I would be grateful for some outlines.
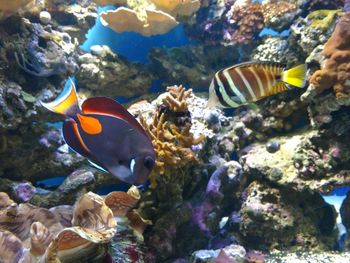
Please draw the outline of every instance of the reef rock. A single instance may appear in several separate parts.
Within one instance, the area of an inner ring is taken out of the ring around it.
[[[153,76],[147,69],[146,67],[140,64],[132,64],[124,58],[113,52],[107,46],[103,46],[99,52],[92,54],[88,53],[80,56],[79,59],[80,69],[76,77],[77,79],[77,85],[85,91],[94,95],[106,96],[114,98],[118,96],[124,96],[129,97],[147,93],[147,90],[151,87]]]
[[[336,214],[334,210],[330,205],[326,204],[320,195],[316,193],[312,194],[306,191],[302,192],[298,192],[290,190],[274,188],[266,184],[255,181],[250,184],[243,194],[243,203],[239,213],[241,218],[240,229],[244,242],[248,243],[255,248],[262,249],[271,249],[275,248],[280,249],[286,246],[291,247],[297,247],[322,250],[325,249],[330,249],[334,246],[337,236],[334,229]]]

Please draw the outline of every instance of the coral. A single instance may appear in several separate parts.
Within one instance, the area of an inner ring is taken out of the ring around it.
[[[91,54],[87,53],[79,57],[78,61],[80,66],[80,69],[76,77],[77,79],[77,85],[87,92],[97,95],[97,94],[112,97],[123,96],[130,97],[146,93],[151,84],[154,77],[145,66],[138,64],[133,64],[129,62],[124,58],[114,53],[106,46],[102,46],[98,53]]]
[[[312,52],[317,46],[323,44],[327,41],[333,30],[333,26],[335,25],[335,21],[326,28],[315,27],[309,26],[312,24],[313,20],[305,18],[299,18],[292,24],[291,28],[291,35],[289,39],[290,43],[289,45],[293,45],[300,47],[300,52],[304,53],[306,56]]]
[[[308,15],[307,18],[310,20],[312,20],[311,25],[312,27],[319,28],[328,28],[332,25],[334,21],[337,16],[342,16],[345,14],[340,10],[316,10]]]
[[[153,171],[153,174],[165,174],[166,170],[179,169],[196,160],[194,153],[190,147],[200,143],[205,139],[204,134],[198,138],[194,138],[193,134],[190,131],[192,123],[188,122],[181,126],[177,126],[167,120],[169,118],[167,112],[163,113],[161,112],[154,114],[152,124],[147,124],[144,118],[141,119],[141,123],[144,127],[152,140],[157,155],[156,166]],[[168,88],[169,95],[164,98],[165,109],[171,113],[169,114],[186,113],[188,110],[186,100],[191,93],[191,90],[186,91],[182,86],[174,86]],[[152,184],[155,185],[155,181],[153,180]]]
[[[350,91],[350,84],[348,79],[350,78],[350,41],[349,43],[350,35],[350,13],[348,13],[340,19],[331,37],[324,46],[324,50],[323,52],[327,60],[321,70],[316,71],[311,77],[310,81],[316,88],[320,92],[328,88],[333,88],[334,91],[338,99],[347,101]]]
[[[101,17],[102,24],[111,28],[117,32],[121,32],[130,31],[137,32],[144,36],[149,36],[166,33],[176,26],[178,23],[175,18],[178,16],[190,16],[198,10],[200,6],[200,0],[191,0],[179,1],[169,0],[163,1],[153,0],[137,1],[127,0],[125,1],[112,1],[113,3],[125,5],[113,11],[102,12]],[[96,1],[103,5],[108,3],[104,1]]]
[[[298,12],[298,7],[296,3],[282,2],[274,1],[270,1],[270,2],[262,4],[264,19],[265,26],[274,29],[278,31],[282,31],[290,26]]]
[[[167,33],[169,31],[177,25],[176,21],[173,17],[162,11],[156,10],[146,10],[143,20],[138,17],[136,11],[125,7],[121,7],[115,10],[101,13],[101,18],[102,24],[111,28],[115,31],[120,33],[130,31],[139,33],[144,36],[148,37],[149,36]]]
[[[233,23],[233,28],[231,32],[228,31],[229,35],[227,37],[229,42],[233,44],[248,44],[255,39],[264,26],[264,16],[262,8],[260,3],[250,3],[246,5],[245,4],[244,8],[233,5],[232,8],[228,14],[230,22]]]
[[[263,39],[262,43],[256,47],[252,54],[252,59],[256,61],[266,61],[283,63],[286,59],[285,60],[286,54],[286,49],[288,44],[287,40],[282,39],[278,37],[270,37]]]

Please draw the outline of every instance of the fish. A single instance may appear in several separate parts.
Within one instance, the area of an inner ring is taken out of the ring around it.
[[[229,67],[218,71],[212,79],[209,89],[209,99],[207,105],[208,109],[216,106],[224,108],[236,108],[242,105],[253,103],[264,98],[284,91],[290,89],[289,85],[300,88],[304,87],[306,82],[306,65],[302,64],[287,70],[282,64],[267,62],[246,62]]]
[[[68,117],[65,121],[62,128],[63,136],[64,140],[72,150],[87,158],[92,165],[115,176],[122,181],[134,185],[140,185],[146,181],[155,164],[156,156],[152,141],[146,132],[137,120],[120,104],[114,100],[106,97],[94,97],[86,99],[80,106],[79,104],[75,85],[72,79],[68,79],[64,89],[60,95],[52,102],[41,102],[42,106],[53,112],[62,114]]]

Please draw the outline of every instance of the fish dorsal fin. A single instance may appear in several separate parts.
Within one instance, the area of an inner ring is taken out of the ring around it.
[[[85,100],[82,106],[82,110],[84,114],[98,114],[109,115],[123,120],[129,123],[131,126],[147,136],[146,132],[140,124],[135,118],[135,117],[128,112],[122,105],[115,101],[109,98],[103,97],[96,97]]]
[[[63,136],[65,141],[72,150],[76,152],[85,157],[91,158],[91,155],[90,151],[83,141],[79,133],[78,127],[76,122],[72,120],[69,120],[64,122],[62,130],[63,132]]]
[[[244,62],[240,63],[228,68],[229,69],[233,69],[239,67],[245,67],[258,66],[256,67],[262,66],[266,66],[277,67],[282,69],[285,68],[285,65],[281,63],[276,62],[262,61],[246,61],[248,62]]]

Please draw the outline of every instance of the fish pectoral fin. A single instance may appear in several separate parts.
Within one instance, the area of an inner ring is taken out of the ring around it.
[[[105,169],[103,168],[99,165],[88,159],[88,162],[94,167],[106,173],[110,173]]]

